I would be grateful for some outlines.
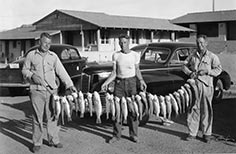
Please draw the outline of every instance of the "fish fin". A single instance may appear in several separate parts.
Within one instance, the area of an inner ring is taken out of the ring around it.
[[[99,118],[97,118],[96,121],[97,124],[101,124],[101,119]]]

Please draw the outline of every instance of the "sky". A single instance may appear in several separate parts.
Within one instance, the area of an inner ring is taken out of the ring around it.
[[[146,17],[166,19],[173,19],[180,16],[184,15],[188,13],[212,11],[213,9],[213,1],[214,1],[214,7],[215,11],[228,10],[236,10],[236,0],[5,0],[0,0],[0,31],[13,29],[14,28],[19,27],[24,24],[31,24],[41,19],[57,9],[72,10],[84,11],[95,12],[102,12],[111,15],[133,16],[138,17]]]

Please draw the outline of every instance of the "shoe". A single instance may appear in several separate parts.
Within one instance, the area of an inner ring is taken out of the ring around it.
[[[50,147],[61,148],[63,148],[63,145],[61,143],[55,144],[51,142],[49,144]]]
[[[33,146],[32,151],[34,153],[40,152],[39,151],[41,147],[39,146]]]
[[[203,141],[206,143],[210,143],[211,141],[211,135],[203,135]]]
[[[118,141],[121,139],[117,137],[113,137],[107,142],[110,144],[118,142]]]
[[[197,138],[195,137],[197,136],[193,136],[189,134],[186,138],[186,141],[191,141]]]
[[[139,141],[137,136],[132,136],[134,137],[130,137],[130,140],[136,143],[140,142]]]

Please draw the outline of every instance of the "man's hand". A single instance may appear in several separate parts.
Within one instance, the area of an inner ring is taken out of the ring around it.
[[[140,87],[141,91],[146,91],[147,86],[144,80],[140,80]]]
[[[196,72],[192,72],[190,75],[191,80],[192,79],[196,78],[197,74]]]
[[[107,91],[108,85],[109,84],[103,83],[101,87],[101,91]]]
[[[36,84],[38,85],[42,85],[42,79],[40,78],[41,77],[35,74],[34,73],[31,77],[32,81]]]
[[[73,92],[77,93],[77,89],[73,86],[72,86],[68,88],[71,92]]]
[[[199,70],[197,73],[199,76],[208,75],[208,70],[204,69],[206,70]]]

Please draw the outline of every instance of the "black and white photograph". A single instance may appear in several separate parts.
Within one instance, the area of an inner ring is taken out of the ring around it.
[[[33,153],[46,154],[154,154],[162,153],[173,154],[212,153],[236,153],[236,0],[230,0],[136,0],[25,0],[0,0],[0,154],[29,154]]]

